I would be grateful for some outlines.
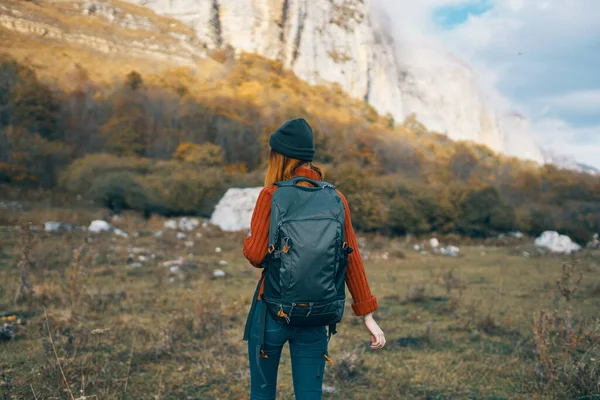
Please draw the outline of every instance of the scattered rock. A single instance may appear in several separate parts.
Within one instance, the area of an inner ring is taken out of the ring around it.
[[[201,234],[203,233],[197,232],[195,236],[197,237],[195,238],[202,238],[203,235]]]
[[[554,253],[569,254],[580,250],[581,246],[574,242],[566,235],[561,235],[555,231],[546,231],[537,238],[534,243],[534,246],[548,249],[550,252]]]
[[[147,262],[147,257],[143,255],[139,255],[141,256],[138,256],[138,260],[143,263]]]
[[[527,251],[523,251],[522,255],[527,258],[528,258],[532,255]]]
[[[444,248],[443,246],[440,250],[439,253],[446,256],[456,257],[459,255],[460,251],[460,249],[458,247],[450,245]]]
[[[101,220],[95,220],[89,225],[88,230],[93,233],[107,232],[111,230],[111,226],[105,221]]]
[[[47,232],[60,232],[62,229],[62,224],[61,222],[49,221],[44,224],[44,231]]]
[[[189,240],[191,241],[185,241],[184,244],[185,246],[190,248],[194,247],[195,243],[196,242]]]
[[[176,220],[172,219],[165,221],[163,225],[164,228],[169,229],[175,230],[178,228],[178,224]]]
[[[169,272],[174,273],[180,271],[181,267],[178,265],[173,265],[169,267]]]
[[[429,240],[429,245],[433,248],[438,248],[440,244],[438,239],[434,237]]]
[[[263,188],[261,187],[253,188],[234,188],[228,189],[224,196],[220,200],[216,206],[210,220],[211,223],[217,226],[224,231],[241,231],[249,229],[251,217],[259,194]]]
[[[189,232],[194,230],[200,226],[200,220],[197,218],[183,217],[178,220],[174,219],[170,219],[164,222],[163,227],[166,229],[185,231]]]
[[[507,236],[515,238],[520,239],[524,237],[524,235],[523,233],[519,231],[514,231],[516,232],[509,232]]]
[[[220,260],[219,263],[219,265],[223,266],[227,266],[228,264],[229,263],[225,260]]]
[[[0,209],[22,209],[23,207],[24,206],[20,203],[16,201],[10,201],[6,202],[0,202]]]
[[[150,249],[141,247],[128,247],[127,250],[128,253],[132,253],[136,255],[141,254],[148,254],[150,251]]]
[[[75,231],[79,230],[80,231],[84,231],[88,229],[85,227],[81,227],[66,223],[62,222],[53,221],[49,221],[44,224],[44,231],[50,233],[68,232]],[[32,226],[32,230],[39,231],[39,228],[36,226]]]
[[[212,275],[214,279],[215,278],[222,278],[226,277],[226,273],[222,270],[218,269],[216,270],[214,270]]]
[[[184,259],[181,257],[178,258],[174,260],[167,261],[163,263],[163,266],[169,268],[172,266],[177,265],[179,266],[183,264],[184,263]]]
[[[324,393],[331,394],[336,392],[337,389],[335,387],[326,385],[324,384],[322,387],[323,394]]]
[[[127,238],[130,236],[125,232],[120,229],[116,228],[113,231],[113,233],[117,236]]]
[[[176,236],[178,240],[179,239],[182,240],[186,238],[187,236],[186,234],[182,232],[178,232]]]
[[[215,250],[216,253],[221,253],[222,251],[223,250],[219,247],[216,247]]]
[[[200,223],[199,219],[195,218],[184,217],[179,220],[178,225],[179,229],[185,231],[192,231],[196,229],[200,224]]]
[[[134,268],[137,268],[142,267],[143,264],[139,262],[135,262],[131,264],[129,264],[129,265]]]
[[[417,244],[416,243],[413,247],[414,250],[418,252],[422,251],[422,249],[421,245]]]
[[[158,231],[156,232],[152,235],[156,238],[161,238],[163,236],[163,232],[162,231]]]

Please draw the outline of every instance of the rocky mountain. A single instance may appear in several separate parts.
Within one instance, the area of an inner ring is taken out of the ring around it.
[[[229,45],[238,50],[257,53],[280,61],[310,83],[337,82],[352,96],[366,99],[381,113],[389,113],[399,122],[412,113],[430,129],[447,134],[451,139],[471,140],[485,144],[496,151],[542,162],[543,155],[531,138],[523,122],[497,112],[487,104],[479,88],[476,77],[469,67],[453,56],[423,48],[408,49],[399,57],[394,39],[376,16],[369,0],[127,0],[149,7],[159,14],[168,16],[186,23],[196,31],[199,39],[209,48],[214,49]]]
[[[541,162],[551,159],[533,141],[528,120],[515,113],[500,112],[490,105],[481,90],[474,72],[464,62],[450,54],[420,46],[399,46],[389,32],[389,25],[372,7],[370,0],[67,0],[39,3],[4,0],[0,6],[0,50],[5,47],[24,58],[33,58],[43,65],[60,69],[73,62],[57,43],[64,43],[110,56],[111,66],[157,68],[162,64],[195,66],[211,52],[231,46],[238,51],[255,52],[280,61],[303,79],[314,84],[336,82],[353,97],[366,100],[382,114],[390,114],[399,122],[413,113],[427,128],[444,134],[455,140],[470,140],[486,144],[495,151]],[[34,37],[47,43],[41,46],[29,39]],[[86,52],[85,58],[98,57]],[[15,37],[8,36],[7,32],[18,33]],[[45,50],[46,58],[39,56]]]

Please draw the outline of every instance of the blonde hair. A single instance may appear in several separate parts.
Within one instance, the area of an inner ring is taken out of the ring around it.
[[[295,175],[297,169],[305,165],[309,168],[317,173],[319,177],[319,180],[323,180],[324,175],[321,169],[310,162],[305,161],[285,156],[275,150],[271,149],[269,160],[268,168],[264,183],[265,186],[269,186],[275,183],[293,178]],[[298,185],[307,186],[311,186],[311,184],[307,182],[299,182]]]

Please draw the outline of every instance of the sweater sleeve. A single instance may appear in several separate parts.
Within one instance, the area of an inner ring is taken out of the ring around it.
[[[244,240],[243,247],[243,254],[253,266],[260,268],[268,249],[268,238],[270,222],[271,206],[272,195],[275,189],[274,187],[265,187],[260,193],[258,197],[257,202],[252,215],[250,227],[250,235]]]
[[[338,192],[343,202],[345,210],[345,224],[344,229],[345,239],[348,244],[353,250],[349,257],[349,263],[346,272],[346,283],[352,296],[354,301],[352,305],[354,313],[358,316],[367,314],[376,310],[378,306],[377,298],[371,293],[367,279],[363,262],[360,253],[355,233],[351,222],[350,211],[347,200],[342,194]]]

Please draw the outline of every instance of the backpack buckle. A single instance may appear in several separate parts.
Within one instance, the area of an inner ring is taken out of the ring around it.
[[[342,247],[342,248],[348,255],[352,253],[353,251],[353,250],[349,245],[347,242],[343,242]]]
[[[270,244],[272,245],[269,245],[268,250],[268,254],[272,254],[275,250],[275,248],[274,244]]]

